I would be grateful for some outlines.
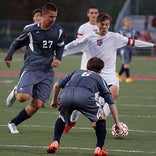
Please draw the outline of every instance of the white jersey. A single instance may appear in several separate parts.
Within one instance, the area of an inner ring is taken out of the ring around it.
[[[128,44],[129,45],[135,46],[138,47],[152,47],[155,45],[152,43],[150,43],[132,39],[125,37],[118,33],[108,32],[105,36],[101,36],[94,32],[93,33],[89,33],[71,42],[65,46],[65,51],[63,55],[64,56],[80,52],[80,51],[85,50],[86,56],[87,54],[87,59],[89,59],[92,57],[97,57],[103,60],[105,65],[104,66],[101,73],[102,76],[109,86],[110,85],[119,85],[117,76],[116,75],[116,63],[117,49],[122,47]],[[86,69],[86,65],[85,68],[83,69]]]
[[[79,27],[78,32],[77,38],[81,37],[85,34],[93,32],[97,32],[98,30],[98,29],[97,25],[93,25],[88,22],[87,22],[83,24]],[[83,52],[81,62],[81,66],[80,67],[81,69],[85,69],[86,67],[86,61],[87,63],[89,59],[88,58],[85,52],[81,51]]]

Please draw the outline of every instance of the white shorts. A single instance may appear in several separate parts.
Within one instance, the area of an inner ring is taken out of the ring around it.
[[[108,86],[113,85],[117,86],[119,89],[119,81],[117,75],[116,77],[116,73],[110,74],[102,73],[100,74],[106,82]]]

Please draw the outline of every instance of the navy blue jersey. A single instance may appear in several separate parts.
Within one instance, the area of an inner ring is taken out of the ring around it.
[[[78,87],[81,88],[89,90],[91,94],[93,94],[94,97],[98,92],[99,96],[103,97],[108,104],[114,104],[114,101],[111,93],[110,92],[109,88],[108,88],[106,83],[100,75],[92,71],[84,70],[77,70],[70,74],[66,77],[59,80],[58,82],[61,88],[71,87],[74,88]]]
[[[53,56],[54,57],[59,60],[61,60],[64,49],[64,37],[65,39],[64,31],[62,27],[55,23],[49,30],[44,30],[40,28],[39,24],[35,24],[27,26],[23,31],[21,35],[15,39],[11,45],[5,60],[6,61],[12,60],[12,56],[16,50],[24,46],[27,46],[26,53],[25,52],[24,62],[25,66],[30,66],[35,68],[44,69],[49,69],[51,68],[51,64],[53,60]]]

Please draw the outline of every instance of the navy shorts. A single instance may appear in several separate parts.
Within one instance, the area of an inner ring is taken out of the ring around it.
[[[51,70],[50,70],[47,72],[46,72],[39,70],[33,70],[26,68],[24,68],[21,73],[20,76],[19,81],[17,87],[17,93],[26,93],[30,95],[34,98],[40,99],[41,100],[45,102],[49,99],[52,90],[54,79],[54,72]]]
[[[132,52],[130,48],[122,48],[121,50],[120,48],[121,60],[122,64],[127,64],[125,63],[129,64],[131,62]]]
[[[96,122],[99,118],[101,116],[101,112],[103,112],[103,110],[100,104],[99,105],[95,99],[95,94],[92,93],[88,90],[84,88],[80,88],[76,87],[72,88],[73,87],[67,87],[61,92],[60,93],[58,97],[59,108],[60,116],[64,119],[66,123],[71,124],[71,122],[70,118],[73,111],[73,110],[77,110],[79,111],[85,116],[92,122]]]

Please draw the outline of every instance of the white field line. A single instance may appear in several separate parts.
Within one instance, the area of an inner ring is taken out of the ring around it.
[[[121,104],[122,106],[129,107],[134,107],[147,108],[156,108],[156,105],[155,104],[153,105],[146,104],[148,105],[140,104]],[[117,105],[118,105],[118,104],[117,103]],[[120,104],[119,103],[119,105],[120,105]]]
[[[156,118],[156,115],[125,115],[119,114],[119,117],[125,117],[130,118],[128,117],[133,118]],[[54,114],[58,114],[59,115],[57,111],[55,112],[43,111],[39,111],[36,113],[43,114],[47,114],[51,113]],[[9,112],[7,113],[11,112],[15,112],[15,110],[11,110],[5,109],[7,110],[0,110],[0,112]],[[131,106],[129,107],[134,107],[130,104],[126,104],[128,105],[125,107]],[[135,106],[138,107],[142,107],[144,106],[138,105],[139,106],[134,105],[135,108]],[[124,104],[121,105],[124,106]],[[151,107],[150,105],[149,107]],[[154,105],[153,107],[155,107]]]
[[[54,126],[49,126],[35,125],[22,125],[24,124],[20,125],[20,127],[27,127],[40,128],[54,128]],[[133,132],[144,133],[149,133],[152,134],[150,133],[156,134],[156,131],[152,131],[142,130],[135,130],[129,129],[129,132]],[[91,127],[81,127],[75,126],[77,127],[73,127],[73,129],[76,129],[85,130],[83,129],[88,130],[93,130],[93,128]],[[7,127],[7,123],[6,125],[0,124],[0,127]],[[106,129],[110,131],[112,129]]]
[[[131,153],[142,153],[151,154],[155,154],[156,152],[152,151],[146,151],[132,150],[119,150],[107,149],[108,151],[109,153],[109,151],[116,152]],[[42,148],[46,149],[48,147],[46,146],[37,146],[23,145],[4,145],[0,144],[0,147],[7,147],[11,148],[9,147],[13,148],[17,147],[20,148],[18,147],[23,148]],[[95,150],[92,148],[88,148],[74,147],[60,147],[60,149],[76,150],[80,150],[91,151]],[[46,150],[45,151],[46,153]]]

